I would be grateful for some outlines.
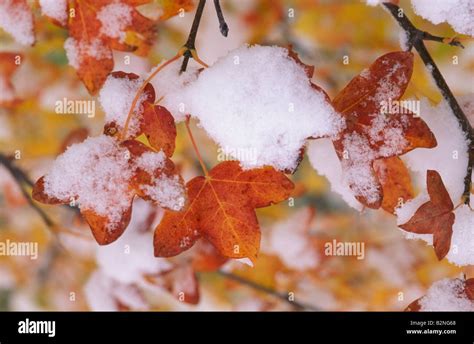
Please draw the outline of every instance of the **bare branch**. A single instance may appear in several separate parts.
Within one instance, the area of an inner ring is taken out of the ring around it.
[[[444,42],[445,39],[427,33],[416,28],[405,15],[403,11],[400,7],[391,3],[385,2],[384,5],[389,11],[393,17],[407,34],[409,49],[414,47],[432,76],[443,97],[447,102],[458,121],[466,137],[469,141],[469,159],[464,181],[464,189],[462,198],[462,202],[466,204],[470,203],[471,184],[472,176],[472,171],[474,163],[474,133],[467,117],[460,106],[446,82],[438,67],[429,53],[424,43],[424,40],[431,40]],[[451,45],[463,46],[459,43],[452,43],[457,41],[452,40]]]
[[[227,37],[228,36],[229,28],[226,22],[220,5],[220,1],[218,0],[214,0],[214,3],[217,15],[219,22],[219,27],[221,34],[225,37]]]

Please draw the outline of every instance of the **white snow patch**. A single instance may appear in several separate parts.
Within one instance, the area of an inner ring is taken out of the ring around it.
[[[334,136],[341,130],[344,124],[340,117],[326,101],[323,94],[313,89],[303,68],[288,56],[288,52],[285,48],[264,46],[243,46],[231,52],[226,56],[220,59],[212,66],[201,73],[197,81],[188,85],[183,91],[185,114],[189,113],[200,120],[200,124],[213,139],[221,146],[223,154],[233,156],[240,160],[242,167],[248,169],[266,165],[270,165],[280,170],[293,170],[296,166],[301,149],[308,137]],[[235,157],[235,152],[253,152],[242,156],[252,156],[252,159]]]
[[[107,123],[115,122],[119,129],[123,129],[130,109],[137,93],[144,81],[142,78],[132,79],[126,78],[120,78],[110,75],[105,82],[100,91],[99,97],[99,101],[105,113],[106,124]],[[142,92],[135,106],[134,113],[135,115],[131,117],[128,128],[127,137],[137,135],[140,128],[140,118],[137,114],[141,112],[143,108],[143,103],[147,96],[146,93]]]
[[[41,7],[41,11],[43,15],[47,16],[56,20],[64,26],[67,22],[68,15],[67,10],[67,0],[38,0]]]
[[[464,185],[464,177],[468,162],[468,151],[467,142],[463,132],[447,103],[443,101],[436,106],[431,106],[427,99],[420,99],[420,116],[428,126],[435,136],[437,141],[437,146],[429,149],[425,148],[419,148],[404,154],[401,158],[412,171],[419,173],[424,181],[427,170],[435,170],[440,173],[444,184],[454,203],[458,201],[463,193]]]
[[[435,282],[429,289],[426,295],[418,301],[421,307],[420,311],[474,311],[474,302],[463,295],[464,283],[461,279],[442,279],[442,280]]]
[[[121,148],[113,138],[102,135],[97,137],[87,139],[82,143],[69,146],[67,150],[56,159],[49,173],[44,176],[44,186],[45,192],[48,196],[68,201],[74,199],[81,210],[94,210],[98,215],[107,216],[112,224],[120,222],[121,214],[130,206],[131,198],[131,192],[128,188],[128,180],[133,175],[129,167],[127,156],[127,149]]]
[[[316,250],[308,239],[309,233],[307,232],[312,213],[310,208],[303,208],[295,213],[289,218],[274,225],[269,234],[268,251],[277,255],[287,267],[297,270],[305,270],[317,267],[319,260]]]
[[[194,65],[190,63],[185,73],[180,73],[182,59],[181,59],[166,66],[152,79],[151,83],[155,90],[157,99],[160,99],[160,105],[168,109],[173,115],[178,122],[184,119],[186,112],[186,100],[182,92],[185,86],[195,81],[198,76],[198,68]],[[149,74],[151,74],[163,65],[167,61],[164,61],[152,69]]]
[[[412,7],[417,14],[435,24],[439,24],[443,22],[448,22],[453,28],[456,31],[463,34],[474,36],[474,20],[472,19],[474,16],[474,2],[471,0],[412,0]]]
[[[332,191],[339,194],[347,204],[357,210],[361,211],[363,207],[361,203],[356,200],[347,182],[343,177],[343,173],[341,165],[332,142],[330,139],[322,138],[323,139],[314,140],[309,144],[307,153],[310,162],[314,169],[320,174],[326,177],[330,183]]]
[[[125,38],[125,29],[132,24],[132,13],[133,9],[131,6],[121,3],[112,3],[101,8],[97,14],[97,18],[101,23],[100,34],[107,36],[111,38],[117,38],[122,42]]]
[[[13,36],[16,41],[24,45],[31,45],[35,43],[34,29],[33,16],[30,9],[26,3],[20,2],[13,0],[4,0],[0,2],[0,27],[8,33]]]
[[[112,53],[110,49],[104,45],[100,39],[96,38],[89,42],[83,41],[78,42],[75,38],[70,37],[65,41],[64,46],[69,64],[76,69],[78,69],[82,63],[83,56],[87,56],[92,57],[98,60],[112,58]]]
[[[463,205],[455,210],[455,222],[453,226],[453,234],[451,240],[451,247],[446,257],[450,262],[456,265],[461,266],[474,265],[474,213],[467,205]]]

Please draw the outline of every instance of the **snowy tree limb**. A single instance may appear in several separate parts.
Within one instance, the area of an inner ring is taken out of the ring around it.
[[[443,97],[447,102],[458,121],[466,137],[469,141],[469,158],[468,165],[464,181],[464,188],[462,200],[465,204],[469,204],[470,200],[472,173],[474,162],[474,132],[467,117],[460,106],[446,82],[438,67],[429,53],[424,43],[424,40],[429,40],[441,42],[445,42],[445,38],[434,36],[416,28],[406,16],[400,7],[391,3],[386,2],[382,5],[391,13],[393,17],[407,34],[409,51],[414,47],[432,76]],[[448,44],[462,47],[461,43],[455,40],[451,40]]]

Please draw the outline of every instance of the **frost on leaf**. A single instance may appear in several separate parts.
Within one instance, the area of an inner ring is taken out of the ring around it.
[[[395,193],[399,192],[393,183],[386,183],[382,186],[380,177],[374,170],[374,162],[379,159],[389,158],[400,155],[419,147],[430,148],[436,146],[436,139],[426,124],[407,109],[401,108],[399,112],[393,113],[386,113],[385,108],[389,108],[388,104],[401,98],[409,82],[413,68],[413,54],[409,52],[393,52],[378,58],[370,67],[352,80],[333,100],[334,107],[346,119],[346,127],[334,142],[335,148],[342,165],[344,173],[344,180],[349,186],[358,200],[367,207],[378,209],[382,204],[384,192]],[[393,170],[390,165],[385,164],[385,168],[377,170],[388,176],[402,172],[401,162],[397,161],[398,172]],[[387,204],[388,210],[393,212],[392,204]]]
[[[439,260],[443,259],[449,251],[451,244],[451,237],[453,233],[453,225],[455,218],[453,211],[454,207],[450,197],[443,183],[440,174],[430,169],[427,173],[427,187],[430,200],[420,206],[411,219],[406,223],[398,226],[407,231],[419,234],[433,234],[433,245],[437,256]]]
[[[174,114],[178,113],[178,120],[186,114],[190,114],[198,119],[201,125],[215,142],[221,147],[223,154],[232,156],[240,162],[243,168],[248,169],[268,165],[282,171],[293,171],[301,158],[302,149],[307,139],[326,136],[330,137],[336,135],[343,126],[343,121],[330,104],[325,93],[311,83],[307,66],[296,60],[295,55],[284,48],[265,46],[243,46],[231,52],[209,68],[202,71],[197,80],[183,89],[181,97],[184,109],[169,109]]]
[[[2,0],[0,3],[0,27],[8,33],[13,36],[16,41],[24,45],[33,45],[35,41],[34,24],[33,15],[29,6],[26,0]]]
[[[231,258],[248,258],[255,260],[259,251],[260,239],[260,229],[254,209],[267,206],[284,200],[289,196],[294,187],[293,183],[283,174],[270,167],[266,167],[249,170],[242,170],[237,161],[228,161],[218,165],[210,171],[207,177],[196,177],[187,183],[188,205],[185,209],[179,212],[166,212],[161,222],[155,231],[154,244],[156,256],[174,256],[190,248],[201,235],[215,246],[222,255]]]
[[[405,310],[406,311],[474,311],[474,279],[469,279],[465,280],[457,278],[455,279],[446,279],[448,278],[436,282],[430,287],[426,295],[412,302]]]
[[[65,47],[70,66],[74,67],[86,87],[91,94],[96,94],[103,84],[107,76],[113,69],[112,49],[122,51],[131,51],[139,55],[146,55],[153,42],[154,34],[154,22],[140,14],[135,7],[149,2],[149,0],[143,0],[99,1],[86,0],[78,2],[69,1],[65,7],[63,2],[59,2],[55,5],[48,1],[42,1],[42,11],[52,18],[56,24],[65,25],[69,32],[69,37],[65,42]],[[67,16],[72,11],[75,16]]]

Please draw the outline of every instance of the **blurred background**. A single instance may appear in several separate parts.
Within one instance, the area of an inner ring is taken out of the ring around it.
[[[292,180],[296,183],[293,208],[286,203],[257,210],[262,232],[261,252],[254,268],[240,261],[226,262],[216,270],[213,262],[197,261],[192,257],[197,251],[206,252],[208,246],[204,243],[173,259],[154,258],[152,246],[153,231],[163,212],[139,200],[135,202],[132,222],[123,236],[116,242],[106,247],[98,247],[88,227],[70,207],[38,205],[52,222],[48,224],[30,204],[11,172],[0,165],[0,241],[38,242],[38,258],[0,255],[0,310],[363,310],[402,310],[412,301],[421,296],[434,281],[471,272],[437,260],[432,248],[423,242],[406,240],[396,225],[395,217],[382,211],[366,210],[360,213],[347,206],[338,194],[331,192],[328,182],[311,167],[306,156]],[[233,49],[245,43],[287,46],[291,45],[305,63],[315,66],[314,82],[323,87],[332,98],[354,77],[381,55],[400,49],[400,28],[381,7],[369,7],[363,1],[271,0],[223,0],[222,7],[230,30],[227,38],[221,36],[212,2],[208,1],[195,45],[201,59],[210,65]],[[14,52],[23,55],[23,62],[12,77],[17,102],[10,106],[0,106],[0,152],[5,156],[16,156],[15,164],[34,181],[48,171],[53,160],[69,144],[86,135],[98,135],[103,130],[103,115],[97,102],[98,115],[91,119],[84,115],[58,115],[54,110],[55,101],[63,99],[92,99],[68,62],[63,47],[68,32],[39,15],[38,5],[32,1],[36,21],[37,43],[32,48],[16,44],[9,35],[0,30],[0,52]],[[115,70],[144,74],[164,59],[174,56],[186,40],[194,15],[193,7],[188,12],[158,23],[157,39],[149,56],[144,58],[121,52],[114,52]],[[474,46],[471,37],[461,36],[465,49],[429,41],[427,46],[455,95],[460,96],[473,92]],[[186,181],[199,174],[200,169],[183,126],[179,123],[177,149],[174,158]],[[442,98],[416,55],[414,75],[404,98],[425,97],[436,103]],[[362,260],[352,256],[333,257],[324,255],[324,243],[332,240],[365,243],[365,255]],[[453,37],[456,33],[447,25],[433,25],[414,14],[408,1],[401,0],[400,5],[418,28],[442,37]],[[208,167],[217,164],[217,146],[196,126],[194,132]],[[139,9],[147,16],[158,17],[157,7],[146,5]],[[131,64],[123,64],[124,56],[131,56]],[[453,65],[453,55],[459,56],[459,65]],[[180,298],[182,291],[194,298]],[[344,55],[349,57],[349,64],[343,64]],[[29,192],[31,188],[24,182],[22,187]]]

